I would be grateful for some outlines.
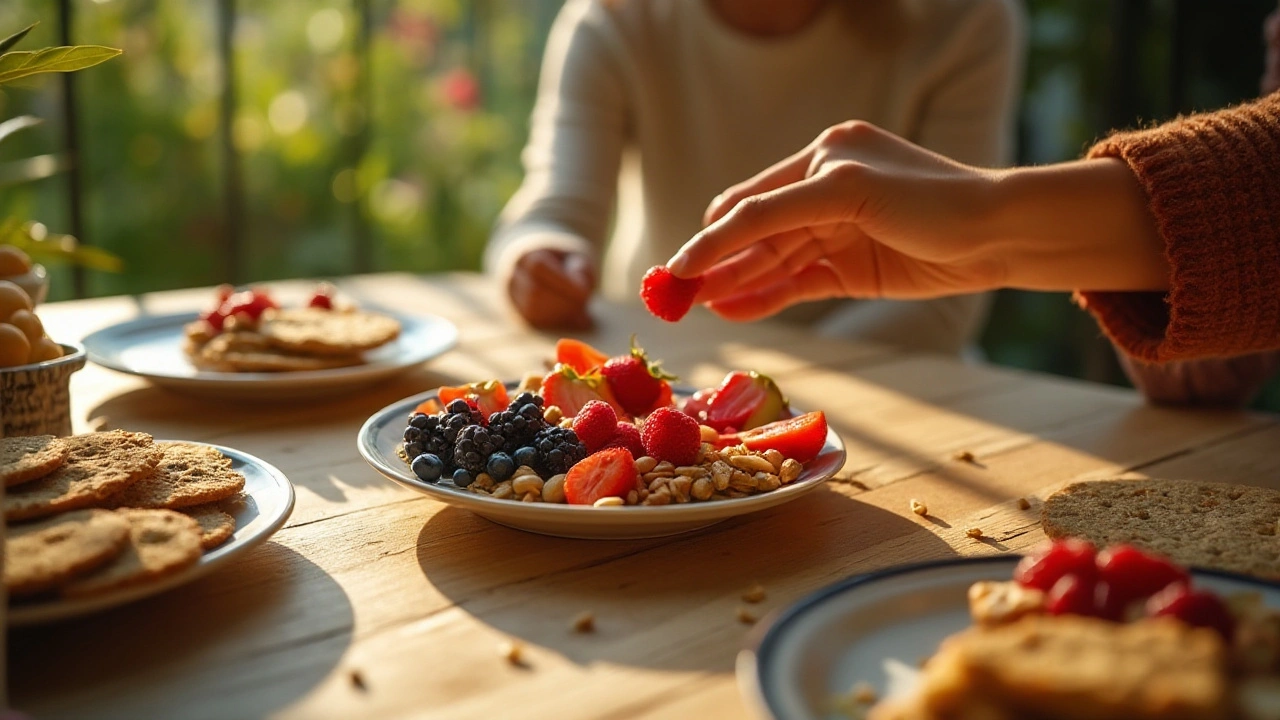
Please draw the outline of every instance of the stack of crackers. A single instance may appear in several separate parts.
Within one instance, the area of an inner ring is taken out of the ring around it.
[[[352,366],[365,363],[363,353],[391,342],[399,336],[401,324],[395,319],[381,314],[351,310],[341,311],[314,308],[268,309],[259,322],[234,317],[228,319],[224,331],[216,332],[205,320],[192,323],[186,327],[186,354],[199,369],[225,372],[280,372],[318,370]]]
[[[209,446],[177,442],[156,442],[147,434],[117,430],[68,437],[38,436],[0,439],[0,482],[7,488],[2,510],[9,525],[4,554],[4,583],[12,599],[54,594],[66,597],[88,597],[170,576],[198,562],[203,552],[224,543],[235,531],[235,519],[220,508],[219,503],[242,493],[246,478],[231,468],[231,460]]]

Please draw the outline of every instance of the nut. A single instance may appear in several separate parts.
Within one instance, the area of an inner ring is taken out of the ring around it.
[[[658,477],[651,480],[648,485],[648,489],[650,493],[654,493],[666,488],[667,488],[671,478],[665,477]]]
[[[981,528],[975,527],[970,527],[965,530],[965,535],[970,538],[974,539],[978,539],[983,537],[983,532]]]
[[[651,493],[643,502],[644,505],[651,506],[658,506],[671,504],[672,497],[668,488],[664,486],[661,490]]]
[[[642,475],[651,472],[658,463],[657,459],[650,456],[643,456],[635,460],[635,466],[637,473]]]
[[[711,467],[711,478],[714,486],[717,491],[723,491],[728,488],[733,470],[731,466],[726,462],[722,460],[716,460]]]
[[[491,494],[494,498],[503,499],[507,499],[513,497],[515,493],[512,487],[512,483],[509,481],[504,481],[495,486]]]
[[[781,486],[781,482],[778,476],[771,473],[757,472],[753,478],[757,483],[757,488],[759,492],[770,492],[777,489]]]
[[[595,625],[594,614],[589,611],[583,611],[574,618],[571,626],[574,631],[580,633],[590,633],[595,631]]]
[[[666,479],[672,477],[674,473],[672,472],[661,472],[656,470],[651,472],[643,474],[641,477],[647,483],[652,484],[653,481],[659,479]]]
[[[655,465],[651,472],[673,474],[675,467],[670,461],[662,461]]]
[[[767,473],[775,472],[772,464],[762,456],[754,455],[738,455],[729,459],[730,464],[739,469],[754,473],[760,472]]]
[[[700,501],[705,501],[710,499],[715,489],[712,480],[708,477],[700,477],[693,481],[690,492],[693,498]]]
[[[516,641],[508,641],[499,646],[499,653],[512,665],[521,666],[525,665],[523,654],[523,645]]]
[[[642,488],[637,491],[637,497],[639,502],[642,503],[649,497],[649,490],[646,488]]]
[[[789,484],[798,478],[802,471],[802,466],[799,462],[792,458],[788,458],[782,462],[779,472],[779,476],[782,484]]]
[[[689,503],[692,481],[689,477],[682,476],[678,476],[671,479],[669,485],[672,495],[677,503]]]
[[[496,484],[493,479],[488,473],[480,473],[475,479],[471,486],[472,489],[477,490],[492,490]]]
[[[1020,497],[1017,501],[1017,508],[1023,511],[1031,509],[1031,503],[1025,498]]]
[[[773,467],[772,472],[776,474],[780,471],[783,462],[786,459],[780,451],[771,448],[764,451],[763,455],[765,459],[769,461]]]
[[[766,597],[766,592],[764,587],[758,583],[754,583],[742,596],[743,601],[754,604],[762,602]]]
[[[512,473],[511,478],[516,478],[527,475],[532,475],[537,476],[538,474],[536,470],[526,465],[521,465]]]
[[[565,503],[564,485],[566,474],[559,474],[554,476],[545,482],[542,487],[542,497],[544,502],[553,503]]]
[[[925,516],[929,513],[926,504],[914,498],[910,499],[910,500],[910,506],[911,512],[920,516]]]
[[[720,459],[720,455],[713,445],[709,443],[703,442],[700,446],[698,457],[699,464],[708,464]]]
[[[734,470],[731,475],[729,485],[730,489],[745,493],[749,493],[757,489],[758,483],[754,476],[747,473],[741,470]]]
[[[639,499],[639,495],[637,490],[633,489],[634,490],[629,491],[626,497],[626,505],[634,505],[638,504]]]
[[[703,477],[709,475],[710,471],[706,468],[699,466],[681,466],[674,469],[677,476],[684,476],[694,478]]]
[[[719,439],[719,435],[718,431],[711,427],[706,425],[700,425],[699,430],[700,430],[701,440],[704,443],[714,443]]]
[[[532,503],[535,502],[540,502],[541,497],[540,492],[531,491],[524,494],[521,498],[522,502]]]
[[[559,427],[567,429],[571,429],[573,424],[573,418],[569,417],[566,417],[561,419],[558,423]]]
[[[553,425],[559,423],[564,417],[562,410],[556,405],[549,405],[544,409],[543,416],[546,422]]]
[[[601,497],[593,503],[593,507],[619,507],[624,505],[625,503],[624,499],[616,496]]]
[[[536,475],[523,475],[515,477],[512,481],[512,487],[515,493],[522,495],[533,493],[541,494],[545,484],[543,480]]]

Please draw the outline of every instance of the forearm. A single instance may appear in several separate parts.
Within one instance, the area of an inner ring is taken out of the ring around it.
[[[989,240],[992,256],[1005,260],[1008,286],[1026,289],[1057,291],[1088,290],[1129,291],[1167,291],[1170,275],[1162,241],[1148,206],[1148,199],[1129,167],[1116,159],[1099,159],[995,172],[992,204],[983,236]]]

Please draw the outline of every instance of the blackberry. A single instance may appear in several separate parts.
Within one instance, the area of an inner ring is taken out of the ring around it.
[[[571,466],[586,457],[587,451],[585,447],[578,439],[573,429],[550,426],[538,432],[533,441],[533,447],[538,453],[538,465],[535,469],[545,477],[567,472]]]
[[[509,409],[514,409],[519,408],[527,404],[533,404],[539,408],[544,408],[545,401],[541,396],[531,392],[526,391],[521,393],[513,400],[509,403]]]
[[[421,454],[426,453],[437,456],[443,464],[445,472],[449,472],[456,467],[454,460],[454,448],[458,435],[462,429],[470,425],[480,425],[484,419],[481,413],[471,408],[464,400],[454,400],[443,413],[432,415],[415,414],[410,420],[405,433],[406,443],[405,452],[411,460]],[[416,439],[410,440],[412,433],[410,429],[417,430]]]
[[[534,402],[516,403],[530,393],[524,393],[505,410],[496,412],[490,416],[488,426],[492,433],[502,436],[502,444],[500,449],[510,454],[522,447],[529,446],[538,432],[548,426],[542,415],[541,410]]]
[[[454,448],[454,463],[456,467],[466,470],[473,478],[481,473],[485,472],[489,457],[501,449],[501,437],[490,433],[489,429],[480,425],[471,425],[463,428],[458,434]]]

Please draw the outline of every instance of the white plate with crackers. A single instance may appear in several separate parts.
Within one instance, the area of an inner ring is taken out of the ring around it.
[[[191,394],[231,399],[268,400],[327,397],[365,387],[412,369],[452,348],[457,343],[458,331],[449,320],[435,316],[411,316],[377,311],[400,322],[400,335],[386,344],[364,353],[360,364],[335,368],[273,372],[229,372],[198,369],[186,354],[186,327],[199,318],[195,312],[145,317],[111,326],[91,334],[83,341],[91,361],[113,370],[143,377],[157,385]]]
[[[414,409],[426,400],[437,398],[437,391],[430,391],[395,402],[371,416],[361,429],[357,441],[359,451],[366,461],[387,478],[405,487],[451,505],[469,510],[496,523],[535,533],[560,537],[588,539],[634,539],[670,536],[703,528],[730,518],[771,508],[794,500],[818,488],[844,465],[846,454],[842,441],[833,429],[829,429],[824,446],[816,458],[806,464],[796,480],[779,489],[742,498],[660,506],[597,507],[582,505],[520,502],[473,493],[455,486],[448,480],[432,483],[421,481],[399,455],[406,424]],[[688,394],[677,389],[677,395]]]
[[[1006,556],[960,559],[897,567],[853,577],[818,591],[758,624],[737,659],[737,681],[745,700],[758,717],[793,720],[828,720],[862,716],[875,700],[903,692],[914,684],[921,661],[934,653],[943,639],[972,625],[967,597],[969,586],[978,581],[1008,581],[1020,557]],[[1229,573],[1206,570],[1192,570],[1195,585],[1223,594],[1258,593],[1267,606],[1280,607],[1280,585]]]
[[[11,588],[7,622],[12,626],[39,624],[80,616],[150,596],[191,581],[227,564],[268,539],[285,523],[295,503],[293,486],[279,470],[253,456],[224,446],[182,441],[153,441],[147,434],[113,431],[65,438],[12,438],[0,441],[0,475],[7,487],[4,511],[10,519],[7,530],[5,584]],[[19,442],[30,444],[13,452],[6,452]]]

